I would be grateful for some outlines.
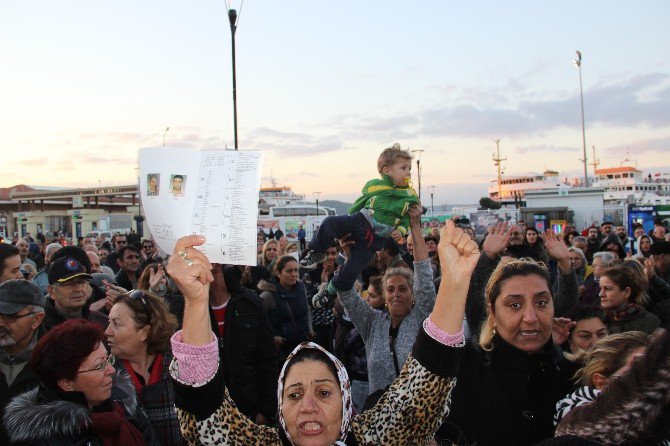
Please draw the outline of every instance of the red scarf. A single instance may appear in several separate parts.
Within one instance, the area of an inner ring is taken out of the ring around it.
[[[152,365],[151,372],[149,380],[145,385],[149,385],[154,384],[160,381],[162,376],[163,360],[163,353],[156,353]],[[143,386],[136,373],[133,369],[129,361],[125,360],[122,360],[126,369],[128,372],[134,387],[138,396],[142,394],[142,390]]]
[[[112,403],[112,410],[108,412],[91,412],[90,415],[92,424],[90,431],[101,439],[103,446],[127,446],[144,445],[145,441],[140,431],[126,418],[124,409],[120,403],[116,401]]]

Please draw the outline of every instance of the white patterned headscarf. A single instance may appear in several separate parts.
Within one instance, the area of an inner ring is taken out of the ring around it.
[[[303,349],[315,349],[321,351],[331,360],[337,371],[337,377],[339,382],[342,395],[342,421],[340,431],[340,435],[334,445],[343,446],[345,445],[344,441],[347,435],[351,421],[352,415],[351,391],[349,378],[346,369],[339,359],[334,356],[319,345],[311,342],[305,342],[298,345],[288,356],[282,367],[279,377],[277,390],[279,413],[279,420],[282,428],[288,440],[294,444],[287,429],[282,411],[284,380],[288,363]]]

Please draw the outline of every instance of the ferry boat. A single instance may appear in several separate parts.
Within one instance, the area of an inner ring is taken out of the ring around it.
[[[552,170],[547,170],[542,173],[534,173],[512,176],[501,176],[500,183],[497,179],[490,182],[488,188],[488,194],[491,199],[499,202],[504,205],[509,205],[522,204],[525,196],[525,192],[531,190],[568,188],[571,187],[566,180],[559,179],[559,172]]]
[[[273,185],[269,187],[261,187],[259,194],[259,220],[272,220],[281,217],[304,217],[313,216],[321,219],[331,215],[336,215],[336,209],[305,201],[304,195],[293,192],[290,186],[277,186],[273,180]]]
[[[259,211],[261,215],[266,215],[269,213],[269,209],[274,206],[291,205],[305,200],[304,195],[293,192],[290,186],[277,186],[273,184],[271,187],[261,187],[259,194]]]
[[[670,204],[670,175],[659,173],[644,175],[642,171],[633,166],[623,166],[619,167],[599,169],[595,170],[596,178],[590,186],[604,189],[604,202],[609,205],[624,204],[650,205],[659,204],[665,205]]]

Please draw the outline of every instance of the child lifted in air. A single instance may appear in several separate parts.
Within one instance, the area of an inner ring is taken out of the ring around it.
[[[401,149],[399,144],[395,144],[381,152],[377,162],[377,167],[382,179],[373,179],[367,182],[362,191],[363,195],[353,204],[348,215],[326,217],[308,245],[310,250],[300,263],[304,268],[313,268],[325,258],[325,252],[335,239],[339,239],[350,233],[349,240],[354,242],[351,246],[351,251],[346,261],[326,287],[322,287],[312,300],[314,308],[321,308],[331,303],[338,291],[345,291],[352,288],[360,272],[370,261],[376,252],[383,249],[392,231],[396,229],[405,234],[409,225],[409,207],[420,205],[417,194],[410,184],[412,154],[408,151]]]

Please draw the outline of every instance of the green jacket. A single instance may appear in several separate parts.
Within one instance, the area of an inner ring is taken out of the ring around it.
[[[409,227],[409,218],[407,214],[411,204],[419,204],[419,199],[415,190],[410,186],[395,186],[389,176],[382,174],[382,179],[373,179],[367,182],[362,191],[362,196],[357,199],[348,212],[353,213],[359,211],[364,208],[368,209],[376,222],[388,226],[396,228],[404,235]]]

